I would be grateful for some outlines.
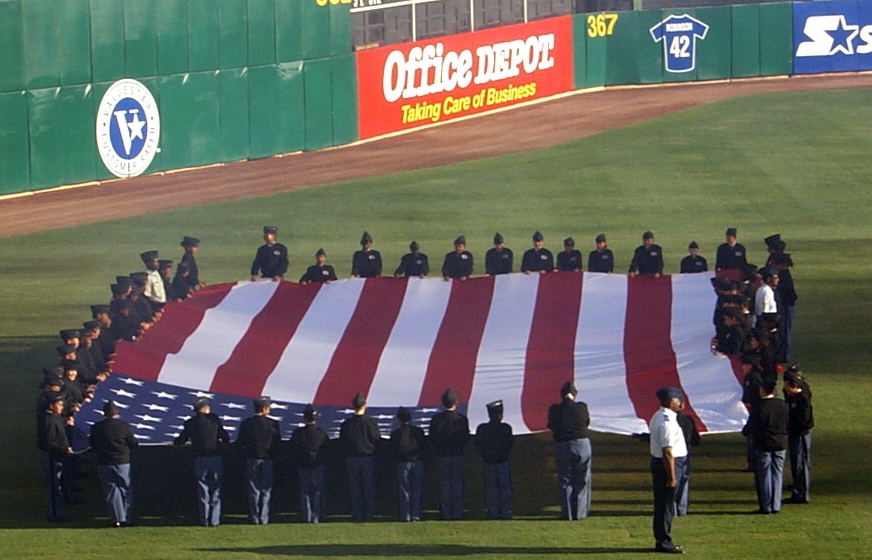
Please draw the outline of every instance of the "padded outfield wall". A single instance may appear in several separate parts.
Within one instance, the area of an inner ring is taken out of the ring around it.
[[[0,194],[321,148],[416,128],[586,88],[872,69],[872,1],[843,0],[579,14],[352,52],[350,0],[0,0],[0,171]]]

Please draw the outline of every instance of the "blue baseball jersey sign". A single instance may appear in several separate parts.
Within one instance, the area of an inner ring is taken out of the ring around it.
[[[799,74],[872,70],[872,1],[846,1],[820,2],[798,2],[793,4],[794,73]]]
[[[705,39],[709,26],[687,14],[677,16],[672,14],[650,29],[651,36],[655,42],[663,41],[665,68],[667,72],[676,73],[689,72],[695,70],[696,41]]]

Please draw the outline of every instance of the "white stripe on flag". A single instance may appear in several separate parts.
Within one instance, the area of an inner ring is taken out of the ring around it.
[[[162,383],[209,390],[217,368],[226,362],[236,346],[245,334],[254,318],[270,300],[280,284],[266,280],[257,282],[238,282],[217,306],[206,311],[199,326],[187,339],[177,354],[168,354],[157,380]]]
[[[521,400],[526,364],[526,353],[535,307],[540,274],[514,274],[496,276],[491,306],[477,357],[475,374],[467,411],[472,431],[480,423],[488,420],[485,404],[495,400],[502,400],[504,404],[504,421],[516,427],[519,431],[528,432],[521,410]]]
[[[710,340],[714,335],[713,314],[717,298],[710,283],[713,273],[672,275],[673,296],[671,330],[671,337],[681,384],[694,410],[710,432],[735,431],[744,425],[747,414],[741,402],[742,388],[734,376],[729,359],[724,356],[713,356],[704,350],[710,347]]]
[[[309,403],[313,401],[319,385],[329,366],[334,353],[356,308],[358,300],[365,284],[365,279],[345,279],[322,286],[299,325],[295,334],[284,351],[276,367],[267,380],[263,393],[277,400],[300,403]]]
[[[367,396],[368,405],[390,407],[399,405],[416,406],[418,402],[426,375],[430,356],[444,316],[451,293],[452,283],[438,278],[421,278],[414,277],[409,279],[402,305],[391,333],[382,353],[376,373]]]
[[[647,421],[636,418],[636,413],[627,389],[623,346],[627,301],[627,276],[599,273],[584,273],[575,352],[575,383],[579,392],[578,399],[588,404],[591,417],[591,428],[598,431],[627,434],[647,432]]]

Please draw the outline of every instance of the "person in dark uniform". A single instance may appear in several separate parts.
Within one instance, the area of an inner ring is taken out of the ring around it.
[[[38,447],[40,451],[40,460],[47,492],[47,512],[48,520],[54,522],[66,521],[63,511],[63,494],[62,481],[65,460],[73,454],[66,432],[66,420],[64,416],[65,401],[61,392],[52,392],[47,394],[41,400],[45,406],[38,415]]]
[[[381,276],[382,270],[382,262],[380,253],[372,248],[373,240],[372,236],[366,231],[364,231],[360,240],[361,250],[357,251],[353,254],[351,277],[359,277],[364,278],[377,277]]]
[[[480,451],[483,463],[483,475],[486,505],[489,519],[511,519],[513,502],[511,482],[511,472],[509,460],[510,454],[513,444],[513,433],[510,425],[503,422],[503,402],[499,400],[486,404],[489,419],[488,423],[482,423],[477,427],[474,439],[474,444]]]
[[[112,320],[110,314],[111,311],[109,305],[97,304],[90,307],[93,320],[98,321],[101,327],[101,331],[98,338],[100,350],[104,359],[107,363],[114,357],[115,349],[116,339],[112,332]]]
[[[109,511],[112,526],[119,527],[129,526],[132,522],[132,490],[130,470],[131,452],[138,444],[130,425],[118,418],[119,412],[113,401],[107,401],[103,407],[104,420],[92,425],[90,432],[90,444],[95,453],[98,466],[98,475],[102,482],[103,496]]]
[[[701,437],[694,421],[690,416],[684,413],[685,407],[686,399],[682,398],[680,407],[676,414],[677,420],[684,437],[688,453],[685,463],[685,467],[681,477],[677,481],[675,496],[676,504],[676,516],[687,516],[689,503],[689,479],[691,470],[690,459],[690,451],[692,447],[698,447],[701,442]]]
[[[270,278],[274,281],[279,281],[287,271],[289,265],[287,248],[283,244],[276,242],[277,232],[277,227],[273,226],[263,226],[263,239],[265,244],[259,247],[251,267],[251,282],[256,281],[260,272],[261,278]]]
[[[144,272],[135,272],[130,274],[130,279],[132,283],[127,298],[133,305],[132,309],[143,330],[148,330],[156,322],[156,310],[148,299],[144,296],[144,289],[147,281],[148,273]]]
[[[494,247],[487,251],[485,259],[485,267],[486,275],[491,276],[511,273],[513,268],[513,252],[504,245],[504,238],[500,233],[496,233],[493,239]]]
[[[322,283],[329,283],[338,280],[333,266],[326,264],[326,253],[322,247],[316,253],[316,264],[308,267],[305,274],[300,279],[299,284]]]
[[[269,521],[271,495],[274,482],[274,457],[278,452],[281,442],[281,436],[278,422],[269,417],[272,402],[268,396],[262,396],[253,400],[255,415],[246,419],[240,424],[237,442],[241,448],[242,454],[246,461],[245,466],[249,515],[249,522],[258,525],[267,525]]]
[[[195,256],[199,248],[200,240],[194,237],[184,236],[180,244],[184,248],[184,253],[180,260],[180,264],[184,264],[187,268],[188,274],[186,278],[187,288],[186,292],[194,292],[207,285],[199,277],[199,271]],[[176,294],[180,297],[184,298],[183,294]]]
[[[424,278],[429,272],[429,265],[427,255],[420,252],[420,245],[415,241],[411,241],[409,248],[410,252],[402,256],[399,266],[394,272],[394,277],[417,277]]]
[[[111,333],[115,340],[136,341],[137,337],[141,334],[141,327],[131,316],[133,304],[126,299],[115,299],[113,302],[116,312],[111,315]]]
[[[411,413],[406,407],[400,407],[397,411],[397,417],[400,427],[392,431],[390,437],[391,448],[397,464],[397,474],[399,505],[399,520],[405,522],[421,521],[422,517],[422,502],[424,467],[424,457],[427,447],[427,440],[423,428],[411,425]]]
[[[778,306],[780,319],[779,331],[780,335],[779,344],[780,353],[779,362],[789,362],[792,355],[792,344],[793,320],[795,313],[795,307],[798,297],[790,269],[794,265],[790,254],[784,253],[773,257],[773,264],[777,267],[779,280],[777,287]]]
[[[580,251],[575,249],[575,243],[573,237],[569,237],[564,240],[564,251],[560,252],[557,257],[557,270],[562,271],[581,271],[582,267],[582,257]]]
[[[706,272],[708,269],[706,259],[699,255],[699,247],[696,241],[692,241],[688,246],[688,256],[683,258],[680,264],[680,273],[693,273]]]
[[[168,259],[161,259],[159,262],[158,268],[167,302],[174,301],[181,299],[177,296],[175,288],[172,282],[171,276],[173,265],[173,261]]]
[[[747,441],[747,454],[746,452],[747,465],[744,472],[755,472],[755,467],[754,436],[750,420],[750,415],[759,403],[760,399],[759,391],[763,381],[760,358],[754,355],[746,354],[740,359],[741,367],[743,374],[743,385],[742,402],[749,414],[749,417],[742,431],[742,435],[746,437]]]
[[[806,504],[810,502],[811,463],[810,459],[811,437],[810,431],[814,426],[814,421],[810,389],[803,389],[809,385],[795,372],[789,369],[783,376],[783,389],[789,409],[788,434],[788,447],[791,465],[792,483],[791,497],[786,503],[799,504]]]
[[[679,388],[665,387],[657,391],[657,397],[660,402],[660,408],[654,414],[649,423],[650,468],[652,477],[654,500],[653,529],[655,540],[655,551],[667,553],[683,553],[683,548],[674,544],[671,535],[672,522],[675,514],[676,488],[683,475],[687,453],[686,443],[676,415],[681,406],[683,394]]]
[[[636,274],[653,276],[655,278],[659,278],[663,271],[664,266],[661,247],[654,243],[654,234],[650,231],[646,231],[643,235],[643,245],[636,248],[628,272],[629,276],[635,276]]]
[[[718,330],[716,338],[716,349],[723,354],[736,355],[742,353],[747,334],[740,325],[740,321],[742,316],[742,309],[735,307],[727,307],[723,309],[723,328]]]
[[[558,473],[562,518],[568,520],[581,520],[588,516],[591,500],[591,476],[592,450],[588,432],[590,418],[587,405],[583,402],[576,402],[577,389],[571,382],[567,382],[560,388],[561,402],[550,406],[548,413],[548,427],[552,432],[555,445],[555,461]]]
[[[193,293],[190,289],[190,284],[188,280],[189,274],[190,274],[188,265],[182,262],[177,265],[175,275],[172,281],[173,290],[179,300],[184,300],[191,296]]]
[[[785,461],[789,414],[789,407],[783,400],[776,398],[774,393],[776,385],[775,380],[764,380],[759,391],[760,401],[751,411],[750,423],[753,435],[756,464],[755,479],[760,514],[777,514],[781,508],[783,485],[783,469]]]
[[[469,426],[467,417],[457,412],[457,395],[453,388],[448,388],[441,397],[444,410],[433,416],[430,423],[429,440],[437,456],[440,469],[440,515],[442,520],[460,520],[462,516],[465,490],[464,486],[465,448],[470,439]]]
[[[374,456],[375,448],[380,438],[379,426],[375,420],[365,414],[367,407],[366,400],[363,393],[359,393],[352,399],[353,415],[343,421],[340,427],[340,441],[346,453],[349,478],[351,489],[352,512],[354,521],[370,521],[374,515],[375,501]]]
[[[728,228],[725,233],[725,242],[718,246],[716,256],[716,270],[721,270],[740,269],[747,264],[747,256],[745,247],[741,244],[737,242],[737,232],[736,228]]]
[[[544,237],[541,232],[537,231],[532,235],[533,247],[525,252],[522,258],[522,262],[521,271],[530,274],[535,272],[542,273],[550,272],[554,270],[554,261],[552,253],[543,246],[544,242]]]
[[[194,472],[197,485],[199,523],[204,526],[216,526],[220,525],[221,505],[221,484],[223,476],[223,465],[222,454],[226,445],[231,441],[219,417],[211,411],[209,399],[199,398],[193,404],[195,415],[184,422],[182,432],[173,442],[175,446],[182,446],[190,439],[194,454]]]
[[[784,254],[787,244],[781,238],[780,234],[774,234],[763,239],[765,244],[766,244],[769,255],[765,264],[764,267],[768,267],[774,265],[774,261],[777,256]]]
[[[305,407],[303,414],[305,425],[294,430],[291,437],[290,447],[292,456],[298,468],[299,478],[300,504],[300,512],[304,522],[309,523],[319,523],[322,515],[323,505],[324,467],[325,462],[324,450],[329,438],[327,432],[316,425],[318,414],[313,405],[309,404]]]
[[[465,236],[461,235],[455,239],[454,244],[455,250],[446,254],[443,262],[442,271],[442,275],[445,280],[455,279],[463,281],[467,280],[473,273],[473,254],[466,250],[466,243]]]
[[[614,257],[612,251],[607,246],[607,242],[605,234],[600,233],[596,238],[596,250],[590,252],[588,259],[588,272],[612,273],[614,269]]]

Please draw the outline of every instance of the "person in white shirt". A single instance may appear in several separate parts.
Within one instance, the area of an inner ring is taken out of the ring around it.
[[[779,278],[777,269],[767,267],[762,272],[762,278],[764,283],[759,287],[755,295],[755,320],[759,322],[761,317],[765,314],[774,314],[778,313],[777,301],[775,295],[775,290],[778,285]]]
[[[657,552],[672,553],[683,553],[683,548],[674,544],[671,535],[671,528],[675,510],[675,494],[678,481],[681,477],[686,465],[687,448],[683,433],[675,414],[680,410],[684,395],[680,389],[666,386],[656,392],[661,406],[651,419],[649,424],[650,440],[651,467],[654,495],[653,528]]]

